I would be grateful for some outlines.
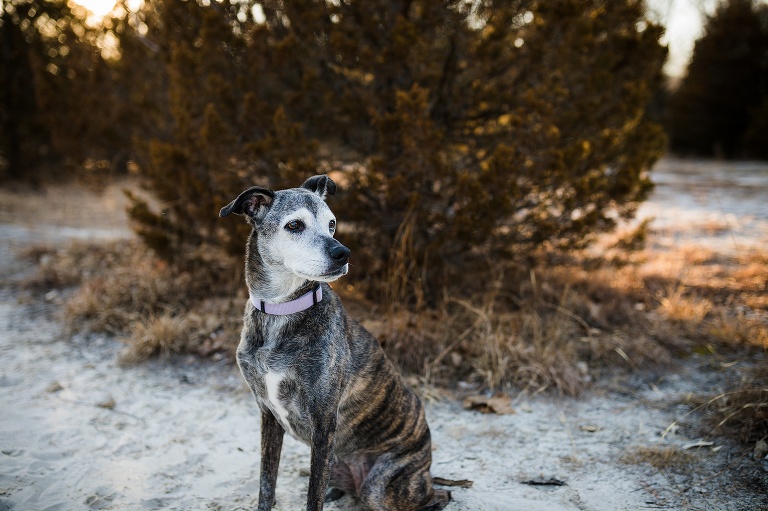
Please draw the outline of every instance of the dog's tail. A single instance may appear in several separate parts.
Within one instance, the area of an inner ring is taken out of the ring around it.
[[[437,477],[432,478],[433,483],[439,485],[443,486],[456,487],[469,488],[473,485],[473,481],[467,480],[453,480]]]

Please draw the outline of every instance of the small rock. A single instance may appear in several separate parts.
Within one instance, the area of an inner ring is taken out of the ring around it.
[[[466,398],[463,402],[464,409],[479,411],[483,413],[494,413],[500,415],[508,415],[516,413],[511,403],[511,397],[500,395],[495,397],[474,396]]]
[[[302,477],[309,477],[310,475],[310,470],[306,468],[303,467],[299,469],[299,476]]]
[[[548,478],[542,477],[521,481],[522,484],[530,485],[535,486],[565,486],[566,482],[553,477]]]
[[[768,443],[764,440],[760,440],[756,442],[755,447],[753,453],[753,458],[757,460],[761,460],[768,457]]]
[[[59,391],[63,390],[63,386],[57,381],[54,381],[45,388],[46,392],[51,393],[59,392]]]
[[[579,427],[581,431],[592,433],[599,431],[601,429],[597,426],[593,425],[583,425]]]
[[[115,400],[112,396],[108,396],[107,398],[97,404],[96,406],[107,409],[111,410],[115,408],[116,404]]]
[[[45,294],[45,299],[46,301],[51,302],[57,301],[59,299],[60,295],[59,291],[54,289]]]

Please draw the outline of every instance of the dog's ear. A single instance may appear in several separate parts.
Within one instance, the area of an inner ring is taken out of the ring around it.
[[[303,183],[302,188],[305,188],[318,195],[325,201],[327,195],[334,195],[336,192],[336,184],[326,175],[317,175],[308,179]]]
[[[248,189],[243,192],[234,200],[220,210],[219,216],[224,217],[232,213],[239,214],[245,214],[255,219],[263,215],[273,202],[276,193],[272,190],[256,186]]]

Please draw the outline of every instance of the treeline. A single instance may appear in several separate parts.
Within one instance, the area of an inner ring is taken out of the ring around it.
[[[100,49],[108,29],[90,27],[85,23],[86,11],[79,7],[73,10],[63,1],[9,1],[3,2],[0,14],[0,177],[4,180],[30,179],[42,173],[52,176],[66,174],[89,159],[109,159],[130,146],[130,119],[120,119],[119,113],[126,110],[126,97],[119,92],[122,81],[118,75],[119,63],[106,61]]]
[[[692,59],[679,87],[670,95],[667,113],[667,124],[672,150],[682,155],[714,156],[724,158],[755,158],[768,159],[768,4],[752,0],[728,0],[722,2],[706,22],[703,35],[696,43]]]
[[[334,171],[342,190],[333,207],[348,229],[343,235],[355,253],[356,272],[371,282],[385,282],[392,299],[423,304],[434,300],[446,286],[466,281],[466,268],[493,267],[493,261],[545,247],[578,247],[632,214],[651,188],[646,171],[664,153],[666,138],[660,125],[649,118],[646,107],[663,84],[661,69],[667,52],[659,43],[663,29],[647,19],[643,2],[632,0],[341,1],[311,0],[217,1],[146,0],[137,11],[122,5],[98,27],[89,26],[81,9],[60,0],[6,0],[2,17],[2,118],[0,150],[3,177],[17,178],[47,165],[56,170],[94,164],[119,173],[130,160],[164,209],[160,212],[134,196],[131,214],[144,241],[179,268],[202,268],[220,246],[229,254],[241,254],[244,227],[216,219],[217,210],[247,185],[295,186],[312,173]]]

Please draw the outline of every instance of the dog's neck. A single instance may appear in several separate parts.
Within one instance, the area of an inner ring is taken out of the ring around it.
[[[263,258],[258,249],[257,235],[254,230],[249,237],[246,249],[245,266],[245,272],[246,282],[250,295],[260,300],[273,303],[281,303],[293,300],[313,289],[317,284],[305,278],[298,276],[283,265],[271,264]]]

